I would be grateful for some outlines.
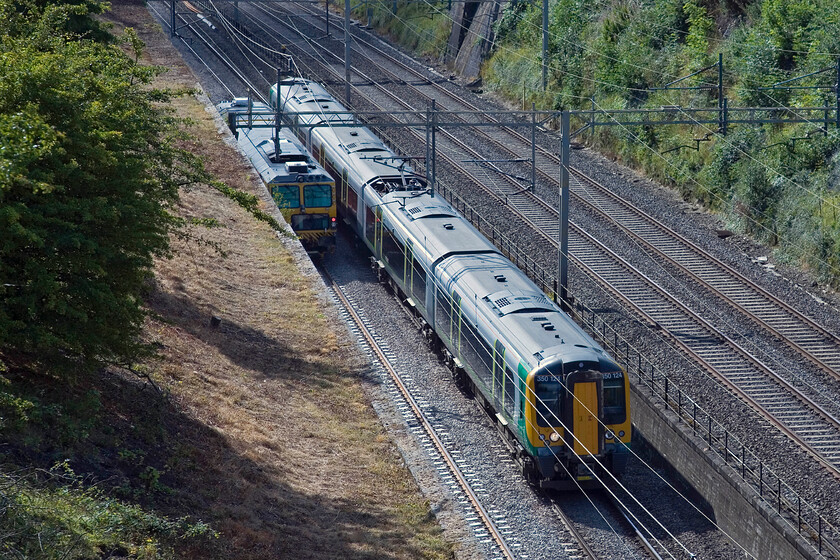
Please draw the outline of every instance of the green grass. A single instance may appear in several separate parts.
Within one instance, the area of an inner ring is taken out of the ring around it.
[[[768,94],[757,88],[837,64],[827,53],[840,51],[840,8],[831,0],[758,0],[746,3],[712,3],[693,0],[648,0],[638,3],[553,0],[549,6],[548,89],[542,89],[541,8],[535,3],[516,2],[508,4],[496,26],[497,44],[482,69],[485,86],[520,106],[536,105],[538,109],[590,109],[594,98],[597,108],[614,109],[676,105],[687,107],[717,107],[716,91],[695,90],[660,92],[651,89],[715,63],[719,52],[723,53],[725,91],[730,107],[786,105],[792,107],[834,105],[833,93],[827,90],[778,90]],[[605,127],[583,137],[586,142],[678,190],[685,199],[700,202],[718,214],[726,225],[772,247],[778,259],[809,270],[826,283],[840,288],[840,131],[830,123],[827,137],[815,131],[822,122],[803,125],[732,125],[727,136],[714,135],[714,126]],[[400,44],[421,54],[443,59],[450,26],[445,5],[401,4],[394,18],[388,9],[374,8],[374,23]],[[716,68],[680,83],[683,87],[717,83]],[[799,85],[833,85],[830,72],[801,81]],[[708,135],[709,141],[695,141]]]
[[[150,559],[174,558],[171,546],[172,541],[215,534],[207,525],[184,518],[173,520],[110,497],[98,487],[88,485],[63,462],[46,471],[31,469],[22,472],[0,467],[0,556],[7,558],[48,559],[94,559],[114,555],[131,558]]]

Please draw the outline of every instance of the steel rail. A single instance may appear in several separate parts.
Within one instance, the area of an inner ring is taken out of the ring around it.
[[[322,269],[329,286],[375,355],[378,361],[388,373],[400,393],[436,450],[445,463],[475,512],[505,559],[515,560],[515,556],[505,541],[500,531],[496,526],[491,516],[481,503],[453,457],[449,452],[418,404],[385,354],[377,343],[364,321],[355,310],[340,286],[333,279],[326,270]],[[206,46],[210,48],[209,41],[200,34],[196,34],[204,41]],[[198,59],[203,60],[196,51],[191,51]]]
[[[336,296],[363,336],[367,344],[375,354],[377,359],[387,372],[434,446],[438,453],[443,459],[473,508],[505,558],[512,560],[516,557],[506,543],[500,531],[496,526],[489,513],[482,505],[458,466],[456,462],[436,433],[433,427],[393,366],[374,338],[365,322],[359,315],[341,288],[330,275],[328,271],[322,268],[321,272],[326,278],[328,285]]]
[[[411,111],[417,111],[403,99],[386,87],[357,70],[356,74],[366,81],[366,85],[377,88],[381,93],[400,106]],[[445,152],[448,150],[440,150],[440,157],[451,166],[453,173],[466,175],[469,180],[486,188],[486,178],[481,178],[472,173],[465,170],[459,165],[459,161]],[[480,157],[480,153],[469,147],[466,143],[444,129],[440,134],[464,153],[472,157]],[[352,90],[372,106],[380,107],[354,83]],[[497,179],[509,185],[516,190],[521,189],[521,184],[501,174]],[[327,64],[324,69],[338,79],[343,79],[339,72]],[[415,130],[410,128],[410,132],[417,141],[425,143],[425,137]],[[341,60],[338,55],[327,50],[326,54],[337,60]],[[275,15],[280,25],[292,27]],[[273,15],[264,8],[255,5],[256,9],[262,9],[269,15]],[[262,24],[258,20],[256,24]],[[375,128],[375,124],[369,125]]]
[[[574,167],[570,167],[570,172],[580,180],[597,189],[602,197],[631,215],[633,219],[641,220],[680,245],[683,254],[675,258],[673,247],[670,252],[661,248],[662,241],[651,240],[626,225],[627,220],[619,220],[614,212],[607,212],[601,204],[597,204],[572,189],[573,198],[624,231],[636,241],[654,252],[731,307],[750,319],[836,380],[840,380],[840,336],[830,331],[725,263],[714,257],[696,244],[646,212],[614,194],[601,184]],[[402,69],[422,78],[422,74],[370,42],[360,38],[358,42],[362,43]],[[472,111],[478,111],[478,107],[457,96],[435,81],[425,80],[425,84],[444,94],[456,103]],[[516,157],[520,153],[511,148],[509,142],[497,139],[483,127],[475,132],[495,143],[496,147]],[[525,147],[530,144],[530,139],[525,138],[519,130],[499,123],[499,127]],[[702,270],[697,272],[692,268],[690,254],[702,259],[705,263],[715,267],[716,271]],[[762,310],[755,311],[748,307],[756,302],[742,303],[735,298],[745,300],[758,296],[768,301]],[[556,155],[539,146],[536,151],[551,163],[555,170],[561,163]],[[542,179],[555,186],[559,185],[557,179],[537,164],[537,172]],[[728,294],[742,286],[724,285],[727,281],[743,284],[742,292],[734,296]],[[773,310],[784,310],[786,317],[773,316]],[[405,84],[425,96],[416,85],[403,80]],[[534,192],[518,193],[539,198]],[[706,279],[716,272],[724,276]],[[500,122],[488,115],[486,121]],[[809,332],[801,332],[802,327],[808,328]],[[388,69],[382,70],[394,76]]]
[[[202,58],[198,56],[197,53],[196,54],[194,50],[193,52],[199,59]],[[191,48],[190,50],[192,50]],[[156,10],[155,9],[155,11],[156,11]],[[189,45],[188,46],[189,48]],[[220,58],[221,58],[221,57],[220,56]],[[223,58],[223,60],[224,60],[224,59]],[[206,63],[205,62],[205,64],[206,64]],[[215,74],[214,73],[214,75],[215,75]],[[217,78],[218,80],[218,77]]]
[[[840,465],[833,463],[817,450],[815,446],[786,425],[753,395],[731,380],[709,361],[709,357],[699,352],[667,329],[663,329],[664,334],[715,378],[742,400],[752,407],[772,425],[787,435],[833,475],[840,480]],[[772,372],[758,360],[732,342],[707,321],[684,306],[658,287],[654,282],[647,280],[645,284],[656,289],[669,305],[693,320],[707,332],[731,347],[758,371],[766,375],[773,381],[778,384],[830,425],[835,433],[835,442],[840,440],[840,420],[836,419],[825,409]],[[612,286],[614,282],[592,267],[575,257],[572,257],[576,264],[592,277],[597,279],[601,285],[612,291],[614,295],[626,304],[650,324],[658,324],[658,320],[631,298],[619,290],[615,290]],[[590,241],[598,245],[600,250],[611,255],[614,260],[622,264],[626,271],[643,278],[643,274],[604,245],[591,238]]]
[[[705,332],[705,338],[724,340],[731,350],[754,369],[773,380],[830,425],[834,433],[832,440],[815,441],[814,445],[783,423],[765,406],[751,394],[720,371],[721,365],[715,365],[711,360],[719,356],[701,353],[668,329],[662,330],[677,347],[697,361],[704,369],[776,427],[800,446],[836,477],[840,478],[840,466],[830,461],[815,446],[825,449],[836,447],[840,441],[840,422],[821,406],[778,375],[734,341],[657,285],[625,260],[572,222],[572,231],[586,241],[589,247],[608,255],[614,264],[626,270],[631,270],[635,276],[656,290],[669,308],[678,310]],[[506,198],[502,198],[482,181],[466,170],[460,169],[462,173],[470,177],[483,190],[511,207],[512,211],[553,246],[557,248],[556,221],[557,211],[546,201],[539,197],[529,197],[528,201],[553,218],[550,224],[534,215],[534,208],[521,208],[517,202],[510,204]],[[573,253],[571,257],[574,263],[594,278],[608,291],[612,293],[651,324],[661,325],[664,321],[653,316],[631,297],[616,288],[616,282],[605,278],[603,270],[599,271],[587,264]],[[408,104],[394,93],[357,70],[358,75],[400,105],[409,108]],[[477,153],[454,137],[454,142],[469,153]],[[354,91],[376,107],[376,103],[354,86]],[[457,169],[457,163],[446,154],[442,157]],[[342,78],[334,69],[326,67],[338,80]],[[419,141],[425,140],[415,131],[411,131]],[[754,377],[748,377],[748,381],[755,381]]]
[[[561,522],[567,530],[576,540],[581,552],[588,558],[591,560],[599,560],[597,555],[588,544],[571,520],[562,509],[555,498],[550,498],[552,510],[557,514]]]
[[[642,546],[651,557],[655,560],[663,560],[662,556],[657,551],[638,526],[634,522],[628,514],[625,506],[609,493],[606,498],[621,515],[634,532],[637,538],[642,544]]]
[[[612,213],[572,189],[572,197],[620,228],[635,240],[651,250],[731,307],[750,319],[836,380],[840,380],[840,336],[830,331],[725,263],[714,257],[691,241],[646,212],[611,192],[602,185],[576,168],[570,167],[570,173],[597,190],[603,197],[638,219],[656,228],[660,233],[677,242],[684,252],[679,259],[660,247],[661,242],[652,241],[629,227]],[[373,51],[401,69],[417,77],[420,83],[411,83],[383,67],[382,71],[427,99],[432,99],[420,90],[420,86],[429,86],[475,114],[479,113],[479,108],[448,90],[439,83],[426,77],[414,68],[361,37],[356,37],[354,43],[364,44],[367,51],[356,53],[374,63],[368,52]],[[707,279],[710,273],[708,269],[697,272],[690,265],[685,265],[682,261],[690,260],[689,254],[695,255],[716,268],[724,277]],[[480,127],[476,133],[490,140],[500,149],[514,156],[520,155],[504,140],[499,140]],[[499,127],[526,147],[531,142],[517,130],[499,123]],[[757,312],[750,308],[755,302],[742,303],[735,299],[747,300],[755,296],[763,298],[769,303]],[[536,151],[556,168],[561,162],[554,154],[539,146]],[[558,181],[539,164],[537,171],[543,180],[557,186]],[[733,296],[728,294],[741,286],[723,285],[726,281],[743,284],[742,292]],[[780,309],[787,313],[786,317],[773,316],[773,311]],[[484,118],[491,122],[500,122],[489,115]],[[508,193],[539,197],[534,193]],[[809,332],[801,332],[802,327],[808,328]]]
[[[598,557],[587,543],[585,539],[580,532],[576,529],[574,525],[568,517],[562,510],[556,502],[554,502],[553,507],[563,525],[576,542],[576,545],[585,556],[593,560],[598,560]],[[348,313],[356,315],[355,311],[350,306],[349,302],[343,301]],[[414,414],[421,414],[418,409]],[[430,432],[431,426],[425,431]],[[644,536],[640,538],[644,543]],[[331,278],[330,282],[335,285]],[[456,163],[454,160],[449,163]],[[473,178],[474,181],[477,181],[477,178]],[[367,100],[373,104],[372,100]],[[396,375],[394,371],[392,377]],[[376,353],[380,353],[378,349]],[[447,464],[451,464],[448,460]],[[361,325],[358,326],[362,329]],[[362,92],[356,92],[360,94]],[[637,527],[635,530],[638,531]]]
[[[772,335],[790,346],[809,361],[836,380],[840,380],[840,337],[757,284],[729,265],[713,257],[695,243],[652,216],[617,196],[597,181],[574,168],[569,169],[578,178],[599,191],[600,195],[633,214],[680,246],[668,250],[638,233],[621,221],[614,220],[615,224],[632,238],[651,250],[719,298],[761,326]],[[787,317],[767,317],[767,309],[757,311],[738,301],[736,297],[743,299],[754,297],[764,298],[776,310],[787,312]],[[704,259],[704,263],[691,266],[691,257],[685,255],[692,255]],[[796,334],[795,329],[800,328],[793,321],[810,330],[810,334]],[[704,264],[715,266],[716,271],[696,270]],[[807,337],[815,335],[822,339],[808,343]],[[683,252],[679,260],[672,255],[675,250]],[[743,287],[741,293],[734,296],[729,294]],[[708,277],[720,271],[724,277]],[[689,261],[688,265],[682,264],[685,260]],[[599,212],[604,212],[596,205]]]
[[[703,355],[668,331],[669,338],[675,342],[681,349],[704,365],[705,369],[746,402],[752,406],[772,424],[803,447],[834,475],[838,477],[838,437],[836,433],[832,440],[824,441],[825,432],[820,432],[819,436],[803,437],[795,430],[790,429],[786,423],[802,422],[801,411],[792,418],[787,418],[785,423],[778,419],[777,414],[792,414],[787,407],[781,408],[775,405],[775,413],[760,402],[768,403],[771,399],[764,395],[763,399],[755,399],[756,390],[744,390],[740,385],[721,372],[724,367],[710,363],[708,357]],[[680,304],[682,312],[690,315],[695,321],[699,321],[710,332],[715,336],[725,340],[730,347],[747,362],[787,391],[797,400],[804,404],[832,427],[835,433],[840,431],[840,424],[834,416],[802,391],[796,388],[789,382],[740,346],[737,342],[722,333],[684,305]],[[714,286],[674,259],[664,251],[660,249],[622,225],[635,239],[649,246],[653,250],[688,274],[696,281],[762,325],[829,372],[833,369],[827,366],[813,356],[794,341],[785,336],[751,311],[740,305]],[[557,216],[556,210],[539,197],[533,197],[551,216]],[[651,218],[651,222],[670,235],[674,233],[663,224]],[[630,298],[622,298],[626,303],[638,311],[644,311]],[[746,285],[761,289],[756,285],[739,275]],[[552,244],[556,246],[555,235],[546,236]],[[615,291],[611,283],[603,282],[610,290]],[[525,218],[524,214],[514,206],[513,210]],[[401,67],[411,71],[408,66],[396,61]],[[698,250],[696,246],[685,240],[690,247]],[[710,258],[705,252],[699,251],[705,258]],[[833,458],[826,457],[825,453],[833,454]],[[654,319],[650,320],[655,324],[660,324]],[[601,211],[596,205],[592,205],[596,210]],[[577,228],[579,232],[587,235],[584,231]],[[511,133],[518,135],[516,131],[510,130]],[[630,206],[627,202],[623,202],[624,206]],[[676,298],[668,297],[676,303]],[[633,209],[638,215],[642,212]],[[807,316],[801,315],[803,319],[807,320]],[[382,54],[390,59],[394,57]],[[590,242],[595,242],[594,238],[590,238]],[[740,379],[741,383],[745,383],[745,379]],[[678,237],[679,242],[685,239]],[[613,253],[616,259],[621,258]],[[598,185],[593,180],[589,182]],[[822,333],[828,333],[823,328]],[[784,306],[794,311],[789,306]],[[657,286],[660,291],[665,292]],[[376,84],[372,79],[371,83]],[[584,176],[580,178],[589,178]]]
[[[228,86],[206,62],[192,47],[184,38],[179,36],[180,37],[184,45],[193,55],[197,60],[201,61],[213,77],[233,96],[233,93]],[[153,11],[158,18],[166,27],[171,28],[171,24],[166,16],[165,17],[155,8],[153,4],[149,3],[147,5],[149,9]],[[178,14],[181,20],[186,24],[183,26],[192,30],[191,25],[182,15]],[[249,86],[249,83],[244,76],[237,76],[246,81],[242,82]],[[238,73],[238,70],[228,66],[228,69]],[[228,61],[224,60],[223,63],[228,64]]]

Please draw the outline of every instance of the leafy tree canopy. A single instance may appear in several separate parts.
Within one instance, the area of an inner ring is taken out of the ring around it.
[[[165,104],[174,93],[150,87],[151,80],[161,71],[137,63],[142,43],[129,31],[125,46],[103,38],[104,29],[89,16],[102,11],[103,3],[86,1],[47,5],[42,1],[0,0],[0,359],[76,369],[109,361],[128,362],[145,349],[137,340],[144,315],[141,298],[155,256],[167,255],[169,233],[181,222],[171,213],[180,186],[205,179],[200,163],[179,145],[178,121]],[[133,58],[120,47],[128,46]]]

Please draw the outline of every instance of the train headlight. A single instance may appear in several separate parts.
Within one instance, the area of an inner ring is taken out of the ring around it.
[[[605,439],[610,440],[612,440],[615,436],[614,432],[610,431],[612,430],[607,430],[605,433]]]
[[[555,431],[550,434],[549,439],[553,442],[557,443],[560,439],[560,435]]]
[[[619,437],[624,437],[625,433],[623,430],[621,431],[619,431]]]

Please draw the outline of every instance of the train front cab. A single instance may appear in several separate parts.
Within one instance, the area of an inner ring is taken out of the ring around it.
[[[629,414],[629,388],[626,377],[618,366],[609,361],[597,362],[575,360],[563,362],[556,361],[535,369],[526,378],[526,407],[521,428],[525,433],[535,461],[533,476],[543,488],[571,489],[577,486],[591,487],[600,485],[592,474],[591,469],[601,478],[605,477],[604,468],[618,477],[623,472],[628,458],[631,429]]]
[[[311,183],[301,181],[294,183],[271,183],[270,188],[271,194],[279,208],[287,213],[290,224],[293,230],[308,251],[325,252],[333,249],[335,245],[336,225],[336,205],[335,186],[334,182],[325,182]]]

